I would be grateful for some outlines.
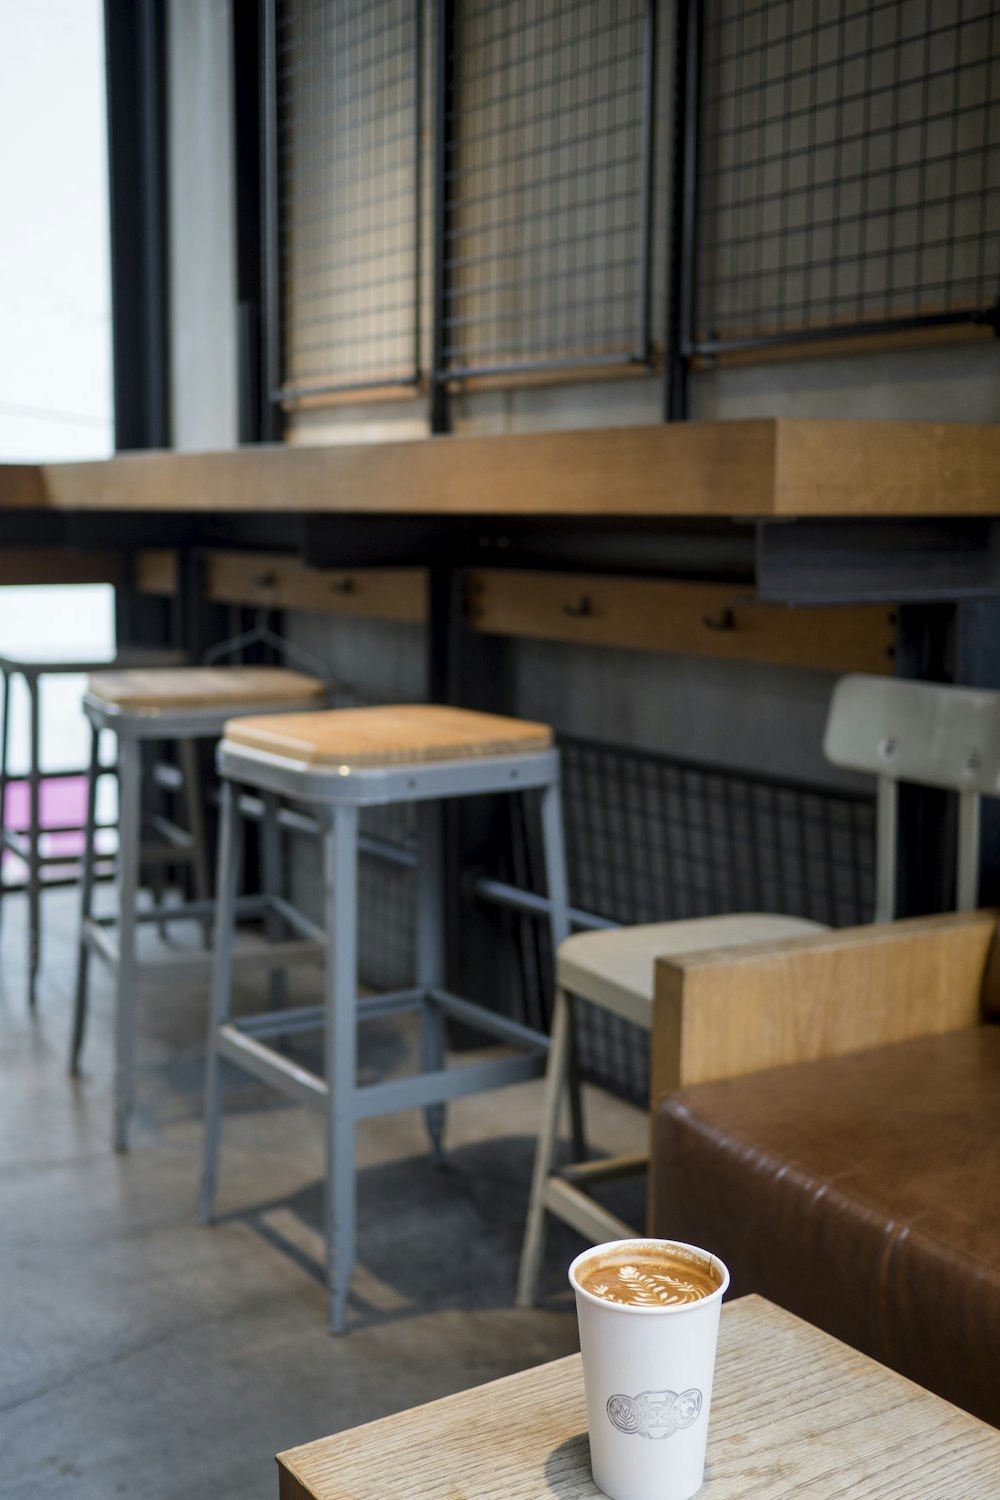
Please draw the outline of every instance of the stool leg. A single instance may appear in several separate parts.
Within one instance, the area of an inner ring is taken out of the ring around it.
[[[561,805],[560,786],[557,782],[543,790],[541,804],[541,818],[547,887],[550,903],[550,934],[554,961],[560,944],[569,934],[568,909],[568,890]],[[581,1086],[578,1073],[575,1034],[571,1016],[568,1071],[573,1159],[582,1162],[586,1156],[586,1147]]]
[[[90,951],[85,935],[86,925],[92,914],[95,862],[96,802],[99,766],[99,732],[96,727],[91,729],[91,744],[87,782],[87,795],[81,880],[81,911],[77,961],[74,1014],[71,1046],[70,1069],[74,1075],[79,1073],[79,1062],[86,1023],[88,1004]]]
[[[425,990],[443,986],[445,982],[444,925],[443,809],[439,803],[422,802],[417,804],[418,855],[417,866],[416,941],[417,950],[416,977],[418,986]],[[421,1063],[423,1072],[441,1071],[445,1064],[445,1021],[440,1006],[425,998],[421,1023]],[[425,1108],[425,1118],[433,1156],[439,1164],[443,1162],[443,1138],[447,1111],[442,1103]]]
[[[156,860],[152,860],[147,870],[143,871],[141,861],[139,877],[141,883],[144,877],[151,894],[154,908],[162,915],[156,925],[159,938],[165,945],[170,941],[169,925],[162,917],[166,903],[168,883],[168,867]],[[156,759],[147,752],[142,756],[143,778],[142,804],[147,815],[151,814],[166,814],[165,795],[162,788],[158,786],[156,778]]]
[[[261,827],[261,860],[264,892],[269,896],[282,896],[282,863],[281,832],[278,820],[278,798],[274,793],[266,792],[262,794],[263,816]],[[269,976],[269,1009],[276,1010],[285,1006],[287,999],[287,972],[283,969],[271,969]],[[279,942],[283,935],[283,920],[277,912],[268,909],[265,921],[265,932],[268,942]]]
[[[7,791],[9,778],[8,772],[9,717],[11,686],[11,676],[3,670],[3,709],[0,724],[0,914],[2,914],[2,899],[6,891],[3,873],[3,863],[7,852],[5,839],[7,830]]]
[[[356,1225],[355,1138],[357,1071],[357,858],[358,812],[354,806],[337,807],[324,832],[324,864],[328,952],[326,974],[325,1074],[328,1090],[326,1216],[330,1331],[338,1334],[345,1330],[348,1293],[355,1255]]]
[[[519,1270],[516,1299],[519,1306],[532,1306],[536,1299],[545,1240],[547,1184],[555,1169],[558,1144],[559,1116],[562,1099],[569,1080],[570,1042],[572,1023],[572,1000],[564,990],[557,989],[544,1087],[542,1118],[536,1152],[525,1233]]]
[[[184,794],[191,844],[193,884],[195,898],[199,901],[207,901],[211,894],[203,793],[196,741],[183,738],[179,743],[179,753],[184,789]],[[203,923],[204,947],[209,948],[211,941],[211,922],[206,918]]]
[[[117,918],[118,958],[116,969],[113,1145],[117,1151],[127,1150],[128,1127],[134,1104],[135,1082],[135,1038],[137,1009],[136,918],[141,832],[141,742],[130,738],[119,741],[119,846],[117,866]]]
[[[219,840],[216,876],[215,942],[212,995],[206,1058],[203,1161],[198,1216],[202,1223],[210,1223],[213,1216],[217,1181],[221,1123],[221,1083],[217,1042],[219,1029],[228,1020],[230,1013],[235,912],[240,852],[240,828],[233,784],[223,779],[220,790]]]
[[[36,986],[41,944],[40,859],[40,738],[39,683],[38,676],[32,673],[25,677],[29,692],[30,738],[29,801],[28,885],[29,927],[29,960],[28,993],[29,1005],[34,1009],[36,1002]]]

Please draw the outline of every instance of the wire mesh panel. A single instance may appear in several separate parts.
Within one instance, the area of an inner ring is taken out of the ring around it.
[[[741,911],[785,913],[839,926],[870,922],[874,908],[875,810],[873,797],[747,774],[574,738],[561,738],[564,814],[572,905],[624,924],[685,919]],[[648,1034],[596,1007],[579,1002],[577,1030],[584,1075],[645,1106],[648,1099]],[[545,1015],[552,974],[544,924],[524,919],[521,943],[527,1014]],[[520,825],[529,847],[518,861],[541,880],[541,851],[530,846],[532,819]]]
[[[645,361],[648,357],[650,277],[649,264],[653,89],[653,0],[621,0],[613,6],[598,0],[456,0],[449,48],[450,86],[444,119],[443,244],[438,247],[443,286],[438,375],[494,374],[525,369]]]
[[[416,383],[419,359],[419,207],[420,7],[416,0],[274,0],[277,183],[282,357],[279,397],[288,404],[312,396]]]
[[[694,331],[690,353],[714,352],[890,327],[993,320],[1000,293],[1000,20],[992,0],[703,0]]]

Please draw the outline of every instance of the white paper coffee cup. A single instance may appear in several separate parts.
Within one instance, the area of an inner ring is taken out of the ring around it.
[[[576,1296],[594,1483],[612,1500],[690,1500],[702,1486],[721,1303],[730,1280],[727,1268],[714,1254],[683,1242],[639,1238],[602,1244],[580,1254],[569,1267],[569,1278]],[[712,1267],[721,1282],[716,1292],[689,1303],[667,1306],[625,1305],[599,1298],[581,1286],[578,1277],[591,1262],[613,1256],[617,1263],[632,1253],[638,1258],[673,1247],[693,1255]]]

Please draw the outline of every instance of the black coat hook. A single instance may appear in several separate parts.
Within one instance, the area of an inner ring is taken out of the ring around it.
[[[736,621],[733,609],[727,606],[714,618],[708,615],[702,615],[702,623],[706,628],[716,631],[732,631],[736,629]]]

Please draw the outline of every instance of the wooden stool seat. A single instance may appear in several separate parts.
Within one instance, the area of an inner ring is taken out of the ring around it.
[[[103,671],[90,675],[87,695],[117,710],[144,713],[217,707],[221,704],[252,707],[323,699],[328,687],[320,679],[281,667],[257,666],[226,666]]]
[[[372,767],[525,754],[550,748],[553,737],[549,726],[446,706],[407,704],[382,707],[368,707],[232,720],[225,727],[225,740],[232,744],[316,766]]]

